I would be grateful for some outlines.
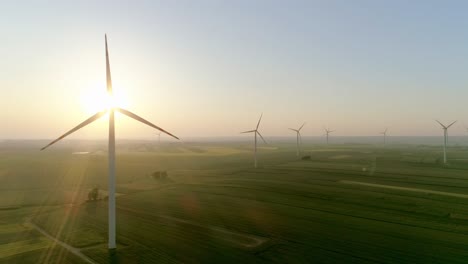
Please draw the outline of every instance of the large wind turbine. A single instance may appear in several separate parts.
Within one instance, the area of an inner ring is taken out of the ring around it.
[[[300,150],[300,144],[302,144],[302,138],[300,132],[300,131],[303,127],[305,124],[304,122],[301,127],[298,129],[288,128],[291,130],[296,132],[297,142],[297,155],[299,158]]]
[[[448,128],[452,126],[453,124],[457,122],[457,121],[452,122],[450,125],[446,126],[442,124],[442,123],[437,120],[435,121],[441,125],[444,132],[444,136],[443,157],[443,161],[445,165],[447,163],[446,150],[448,139]]]
[[[326,137],[327,145],[329,144],[329,134],[336,131],[332,130],[328,129],[330,128],[324,128],[326,135],[325,133]]]
[[[265,144],[267,144],[267,143],[258,130],[262,117],[263,114],[262,113],[257,124],[256,129],[242,132],[240,133],[254,133],[254,167],[257,168],[257,134],[259,135]]]
[[[116,238],[115,195],[116,182],[115,175],[115,137],[114,116],[114,112],[117,111],[129,117],[141,122],[179,140],[179,138],[159,127],[131,112],[127,110],[113,106],[110,106],[109,108],[97,113],[81,123],[77,126],[64,134],[41,149],[42,150],[46,149],[46,148],[76,131],[98,119],[107,113],[109,113],[109,130],[108,153],[108,179],[109,183],[108,208],[109,212],[108,219],[108,247],[112,252],[116,247]],[[108,50],[107,41],[107,37],[105,34],[106,67],[107,91],[109,97],[112,98],[112,86]]]
[[[388,128],[386,128],[385,131],[379,133],[383,135],[384,138],[384,142],[383,140],[385,146],[386,144],[386,139]]]

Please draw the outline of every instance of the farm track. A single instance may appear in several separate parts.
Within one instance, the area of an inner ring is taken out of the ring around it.
[[[303,208],[326,214],[312,218],[301,217],[307,227],[313,223],[326,226],[333,226],[337,228],[336,230],[351,230],[352,233],[365,233],[371,236],[382,238],[390,238],[394,241],[398,241],[402,242],[408,240],[407,233],[403,232],[393,233],[386,231],[386,229],[379,230],[375,229],[371,230],[351,224],[344,226],[342,221],[334,221],[330,222],[328,217],[321,219],[328,214],[346,216],[354,218],[351,222],[355,223],[360,219],[375,222],[384,223],[388,227],[400,229],[401,228],[408,230],[415,228],[421,232],[427,232],[423,230],[431,232],[436,231],[432,235],[447,233],[458,233],[426,227],[418,225],[401,223],[397,221],[387,221],[377,218],[359,216],[327,210],[315,209],[305,207]],[[382,245],[371,242],[367,243],[362,241],[357,240],[352,242],[348,240],[348,243],[355,244],[359,244],[363,247],[368,248],[373,248],[380,251],[388,251],[387,260],[381,263],[388,263],[393,261],[391,255],[396,254],[406,260],[415,256],[406,250],[400,250],[387,245]],[[425,240],[424,244],[417,243],[414,247],[436,247],[448,251],[453,250],[459,252],[465,247],[463,243],[457,242],[438,241]],[[330,248],[322,247],[324,245],[313,243],[305,243],[306,247],[311,248],[318,248],[327,251],[356,258],[359,258],[359,255],[352,254],[352,249],[348,250],[348,244],[344,244],[334,250],[330,250]],[[342,237],[338,236],[331,236],[320,231],[311,229],[307,231],[309,237],[322,237],[327,236],[327,240],[335,245],[342,243]],[[300,239],[298,240],[293,237],[287,238],[281,238],[282,239],[296,243],[303,244]],[[419,235],[412,239],[415,243],[428,235],[420,237]],[[379,258],[362,258],[368,261],[378,262]],[[337,231],[339,235],[341,232]]]
[[[303,172],[326,173],[332,173],[335,175],[352,176],[356,176],[364,178],[368,178],[374,180],[378,180],[390,182],[419,185],[431,186],[449,188],[454,188],[468,190],[468,178],[454,177],[431,176],[410,174],[397,173],[389,172],[376,172],[371,175],[368,173],[364,173],[360,171],[356,170],[338,169],[320,168],[318,169],[293,169],[294,172]],[[466,186],[456,185],[443,184],[442,182],[432,181],[425,182],[417,181],[408,181],[408,179],[413,177],[418,177],[424,179],[432,180],[437,179],[451,180],[466,181]],[[283,168],[277,168],[284,171],[289,169]],[[387,175],[392,175],[393,177],[385,176]]]
[[[241,197],[227,194],[215,193],[199,191],[193,191],[196,192],[214,195],[225,196],[234,198],[239,199],[243,199],[251,201],[261,202],[302,209],[324,213],[332,215],[336,215],[360,219],[380,222],[384,223],[423,229],[449,233],[467,235],[459,231],[446,230],[438,228],[432,228],[421,225],[419,225],[408,223],[403,223],[399,221],[391,220],[386,220],[378,218],[375,218],[358,215],[347,213],[343,213],[330,210],[326,209],[320,209],[315,207],[295,205],[294,204],[279,202],[274,202],[262,199],[257,198],[253,199],[246,197]],[[386,208],[371,206],[366,206],[374,209],[383,209],[392,212],[396,214],[401,214],[401,211]],[[328,201],[329,199],[315,197],[305,196],[308,198],[315,199],[324,200]],[[323,222],[307,218],[304,218],[304,220],[320,223]],[[353,205],[359,205],[351,202],[346,202],[340,201],[342,203]],[[418,213],[412,213],[416,215]],[[253,189],[251,188],[245,188],[248,189]]]
[[[438,191],[424,189],[414,188],[396,186],[388,185],[377,184],[361,182],[353,181],[341,180],[343,181],[338,181],[345,184],[347,184],[360,185],[372,187],[383,188],[400,190],[424,193],[441,195],[454,197],[463,198],[468,198],[468,195],[464,194],[455,193]]]
[[[180,223],[189,225],[194,226],[212,231],[224,235],[223,239],[242,246],[248,248],[255,248],[265,243],[269,239],[249,234],[241,233],[210,225],[201,224],[191,220],[182,219],[166,215],[158,214],[160,215],[151,214],[141,210],[137,210],[125,207],[117,206],[117,209],[128,212],[138,214],[136,215],[143,216],[146,218],[152,218],[156,217],[165,219]],[[242,243],[234,238],[236,237],[250,240],[252,242]],[[230,237],[232,238],[227,238],[226,235]]]
[[[276,190],[272,191],[267,189],[268,186],[261,186],[261,188],[256,188],[248,187],[244,185],[222,184],[217,184],[211,183],[209,184],[192,184],[194,185],[214,187],[225,187],[243,189],[255,191],[260,191],[272,193],[278,193],[283,195],[287,195],[301,198],[314,199],[326,201],[330,201],[331,199],[327,197],[329,196],[319,197],[316,195],[308,195],[300,194],[289,192],[280,192]],[[310,185],[316,187],[322,187],[334,189],[339,189],[350,190],[350,187],[346,187],[346,185],[338,186],[340,185],[320,184],[313,182],[315,183],[302,183],[302,185]],[[446,203],[446,201],[441,200],[428,197],[408,195],[404,194],[390,193],[386,193],[395,196],[410,198],[414,198],[432,201],[442,202]],[[197,192],[216,195],[224,195],[233,197],[241,199],[250,199],[243,197],[235,196],[227,194],[223,194],[213,193],[201,191],[193,191]],[[284,182],[271,180],[251,180],[257,182],[273,183],[284,184]],[[382,194],[382,192],[375,191],[369,190],[363,190],[368,193]],[[342,180],[322,180],[328,182],[338,183]],[[357,203],[344,201],[339,201],[343,203],[353,205]],[[465,203],[458,202],[457,204],[464,205],[468,205]],[[455,203],[454,201],[450,201],[451,204]],[[382,207],[374,207],[377,208],[384,208]],[[243,179],[238,181],[245,181]],[[315,194],[312,191],[311,194]]]
[[[213,181],[213,183],[207,184],[193,184],[195,185],[218,186],[222,187],[243,188],[251,190],[260,190],[268,192],[263,185],[262,188],[255,188],[247,187],[244,185],[234,185],[220,184],[224,181],[237,182],[245,182],[270,183],[285,184],[285,182],[280,180],[256,179],[222,179],[224,180]],[[349,190],[352,187],[348,187],[345,185],[337,185],[333,186],[328,183],[339,183],[342,180],[332,179],[308,179],[309,182],[302,182],[301,183],[302,186],[308,185],[316,187],[318,186],[328,188]],[[396,193],[387,193],[393,196],[397,196],[409,198],[414,198],[447,203],[447,201],[441,200],[436,197],[430,197],[418,196]],[[312,196],[304,195],[297,194],[288,192],[284,192],[281,194],[287,195],[291,195],[301,197],[314,198],[324,200],[330,200],[325,198],[320,198]],[[468,205],[468,202],[466,203],[454,201],[450,201],[451,205],[452,204]],[[369,190],[362,190],[368,193],[382,194],[382,192]],[[394,182],[399,183],[402,181],[393,181],[389,180],[386,182]],[[327,183],[326,185],[321,182]],[[282,193],[278,191],[274,192]],[[312,183],[309,181],[314,181]]]
[[[54,242],[54,243],[59,245],[78,257],[84,261],[91,264],[98,264],[98,263],[88,257],[81,252],[82,249],[74,247],[54,237],[48,233],[46,231],[29,220],[28,220],[26,224],[31,226],[32,227],[44,236],[48,238]]]
[[[283,170],[287,171],[304,172],[312,171],[313,172],[331,172],[335,173],[356,175],[363,176],[368,176],[369,172],[365,173],[359,170],[353,170],[349,168],[342,168],[320,167],[306,167],[308,168],[300,167],[301,168],[291,166],[287,166],[275,165],[276,166],[267,167],[267,169]],[[403,173],[395,171],[378,171],[373,174],[376,175],[387,175],[402,176],[400,177],[384,177],[387,178],[391,178],[400,179],[403,177],[412,177],[429,178],[433,178],[455,180],[468,180],[467,178],[463,178],[463,176],[456,177],[433,175],[428,174],[424,175],[411,173]],[[465,173],[467,170],[460,170],[460,173]],[[367,164],[362,164],[362,166],[370,166]]]

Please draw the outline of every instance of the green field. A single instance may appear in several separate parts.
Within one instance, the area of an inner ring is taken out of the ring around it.
[[[364,144],[304,145],[304,153],[311,156],[309,161],[296,158],[294,143],[278,143],[259,149],[259,169],[254,169],[250,142],[212,143],[176,143],[130,142],[117,145],[117,233],[118,247],[117,258],[120,263],[415,263],[468,263],[468,147],[457,146],[448,149],[449,165],[441,165],[441,148],[437,146],[392,145],[386,147]],[[41,152],[36,149],[43,142],[0,142],[0,187],[2,194],[0,201],[0,263],[87,263],[76,251],[97,263],[110,263],[106,248],[107,234],[107,204],[105,199],[94,202],[86,202],[88,190],[98,185],[104,198],[107,185],[107,167],[106,145],[101,143],[67,144]],[[156,171],[167,171],[169,177],[162,181],[151,176]],[[72,154],[80,151],[90,152],[86,154]]]

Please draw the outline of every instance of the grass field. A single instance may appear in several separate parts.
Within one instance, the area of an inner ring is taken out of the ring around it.
[[[117,204],[118,260],[122,263],[399,263],[468,263],[468,148],[460,146],[450,148],[448,154],[450,165],[440,165],[441,147],[418,145],[391,145],[386,147],[364,144],[304,145],[304,153],[311,156],[311,160],[300,160],[295,155],[295,144],[280,143],[259,150],[259,169],[253,169],[251,146],[247,143],[169,143],[163,144],[126,142],[117,146]],[[15,144],[9,142],[0,144],[0,187],[2,194],[0,201],[0,263],[88,263],[75,252],[85,255],[95,263],[109,263],[107,248],[107,204],[105,199],[86,203],[87,192],[96,185],[100,186],[104,197],[107,184],[106,144],[68,144],[43,152],[38,152],[34,142]],[[170,179],[163,181],[152,178],[152,172],[166,170]],[[38,229],[68,245],[69,249],[41,233]],[[90,152],[77,155],[73,152]]]

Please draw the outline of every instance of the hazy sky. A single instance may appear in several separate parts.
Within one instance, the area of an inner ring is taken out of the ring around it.
[[[104,33],[108,33],[112,76],[116,93],[125,97],[124,107],[180,136],[237,136],[239,131],[253,129],[260,113],[265,113],[261,128],[264,135],[295,135],[286,129],[307,122],[303,134],[320,136],[325,125],[337,130],[336,135],[374,135],[388,126],[390,135],[438,135],[443,132],[433,120],[437,118],[443,122],[460,121],[448,132],[453,135],[465,135],[464,124],[468,125],[468,23],[467,1],[251,1],[193,1],[46,1],[0,1],[0,122],[0,138],[54,138],[78,124],[98,110],[101,96],[105,93],[105,70]],[[151,128],[122,116],[117,119],[117,138],[151,138],[154,133]],[[77,133],[73,138],[103,138],[107,136],[107,119],[103,119]]]

